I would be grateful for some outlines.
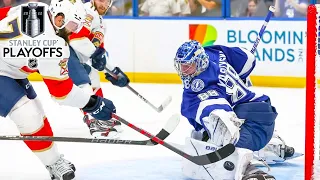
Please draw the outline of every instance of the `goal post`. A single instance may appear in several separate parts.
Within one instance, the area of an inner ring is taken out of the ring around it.
[[[314,5],[309,5],[307,15],[307,34],[306,45],[307,43],[306,52],[306,99],[305,103],[306,112],[305,117],[306,117],[305,140],[305,180],[320,180],[319,167],[320,164],[318,164],[320,154],[319,153],[319,115],[317,115],[320,111],[319,106],[316,105],[319,103],[319,93],[317,80],[319,76],[317,64],[320,56],[320,4],[312,4]]]

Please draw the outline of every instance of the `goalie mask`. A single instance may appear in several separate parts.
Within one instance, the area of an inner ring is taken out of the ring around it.
[[[196,76],[205,70],[208,66],[209,60],[208,61],[209,58],[201,44],[197,41],[193,40],[186,42],[180,46],[178,50],[174,59],[174,64],[175,68],[179,75],[186,89],[188,89],[190,85],[192,78]]]

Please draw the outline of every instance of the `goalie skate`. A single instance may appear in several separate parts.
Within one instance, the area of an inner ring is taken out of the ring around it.
[[[266,162],[266,163],[270,165],[271,164],[282,163],[286,161],[287,160],[299,157],[303,155],[302,153],[297,153],[294,148],[287,145],[286,144],[284,140],[276,133],[278,132],[274,132],[274,134],[271,140],[270,141],[264,148],[257,152],[255,152],[255,155],[262,159],[255,159],[258,160],[253,162],[256,164],[260,164],[256,161],[261,161],[262,160]]]
[[[60,156],[60,157],[54,164],[47,166],[46,167],[50,174],[52,180],[71,180],[75,178],[75,166],[69,161],[63,158],[63,155]]]
[[[120,132],[114,127],[117,126],[121,126],[121,123],[117,121],[113,120],[106,121],[102,121],[94,119],[89,119],[89,116],[87,115],[84,117],[84,121],[87,125],[89,127],[90,133],[93,137],[100,138],[105,138],[109,139],[110,138],[115,139],[119,138],[119,134]]]

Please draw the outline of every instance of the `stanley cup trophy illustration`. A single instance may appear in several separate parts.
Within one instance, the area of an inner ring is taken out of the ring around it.
[[[32,38],[40,34],[40,20],[37,16],[37,10],[36,12],[37,4],[38,3],[29,3],[28,5],[29,11],[28,18],[26,20],[26,24],[25,22],[26,28],[26,34],[32,37]]]

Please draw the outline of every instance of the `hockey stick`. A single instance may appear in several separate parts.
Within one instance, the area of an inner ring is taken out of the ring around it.
[[[250,52],[253,54],[254,54],[260,41],[269,22],[272,15],[275,11],[275,7],[274,6],[270,6],[269,9],[268,13],[265,19],[264,23],[261,28],[259,33],[258,34],[258,35]]]
[[[117,120],[149,138],[154,141],[162,145],[172,151],[198,165],[205,165],[209,164],[214,163],[227,157],[232,154],[235,150],[235,146],[233,144],[229,144],[225,146],[220,149],[208,154],[197,156],[192,156],[179,149],[159,138],[140,128],[130,123],[124,119],[120,117],[115,114],[112,114],[112,117]]]
[[[159,113],[163,111],[166,106],[168,106],[172,100],[172,97],[171,96],[167,97],[159,107],[157,107],[150,102],[134,89],[131,86],[127,85],[126,87],[137,96]],[[118,77],[114,74],[107,68],[105,68],[106,72],[115,78],[116,78]]]
[[[147,140],[130,140],[106,139],[90,138],[86,138],[64,137],[59,137],[37,136],[0,136],[0,140],[18,140],[39,141],[46,141],[67,142],[88,143],[108,144],[137,145],[153,146],[159,144],[156,142],[151,139]],[[164,139],[168,137],[175,129],[178,125],[180,121],[179,115],[172,115],[166,124],[156,136],[156,137],[160,139]]]
[[[265,19],[264,23],[261,28],[254,43],[252,48],[250,52],[253,54],[255,53],[259,43],[269,22],[271,17],[275,11],[275,7],[274,6],[270,6],[269,9],[268,13]],[[252,83],[249,76],[247,79],[247,84],[249,87],[252,86]]]

